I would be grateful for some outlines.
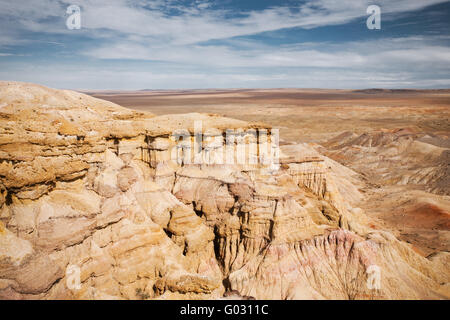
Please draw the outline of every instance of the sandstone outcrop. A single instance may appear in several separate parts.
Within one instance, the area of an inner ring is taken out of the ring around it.
[[[60,91],[29,84],[2,82],[0,86],[0,220],[0,299],[214,299],[233,296],[253,297],[257,299],[396,299],[449,298],[449,253],[441,253],[428,259],[416,253],[410,245],[398,240],[388,232],[374,229],[369,218],[355,205],[361,197],[355,172],[321,155],[308,145],[283,146],[280,151],[279,168],[270,163],[248,161],[261,158],[264,141],[274,147],[275,134],[269,126],[203,114],[157,116],[129,110],[110,103],[70,91]],[[195,121],[202,123],[201,164],[194,161],[198,151],[192,146],[198,131]],[[224,149],[237,150],[241,144],[246,145],[245,160],[242,164],[232,151],[232,160],[227,164]],[[224,137],[230,129],[234,138],[229,144]],[[267,133],[266,142],[254,131]],[[173,140],[174,132],[183,140]],[[177,153],[177,161],[173,161],[173,152]]]

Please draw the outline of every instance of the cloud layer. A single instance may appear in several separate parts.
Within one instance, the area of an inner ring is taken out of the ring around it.
[[[131,88],[246,87],[294,86],[309,87],[383,87],[450,86],[449,71],[450,51],[448,34],[406,35],[395,37],[389,35],[373,39],[345,40],[330,42],[319,39],[309,42],[291,40],[284,44],[274,43],[270,37],[284,36],[291,37],[289,30],[311,30],[345,25],[365,20],[366,9],[374,1],[358,0],[329,0],[274,2],[279,4],[260,9],[241,10],[237,7],[224,7],[213,1],[191,1],[163,0],[149,1],[107,0],[13,1],[0,0],[0,46],[0,65],[7,57],[18,56],[21,47],[23,57],[6,66],[0,73],[3,79],[26,80],[67,87],[89,85],[93,88]],[[380,0],[375,3],[382,8],[383,21],[392,21],[412,12],[416,12],[433,5],[448,2],[447,0]],[[32,58],[43,44],[57,49],[55,62],[46,61],[43,67],[50,67],[55,71],[39,76],[36,66],[23,72],[37,61]],[[74,3],[82,8],[82,29],[77,31],[65,29],[65,8]],[[113,75],[121,79],[114,82],[105,78]],[[266,35],[260,40],[251,39],[256,35]],[[141,67],[129,61],[142,62]],[[134,79],[124,84],[123,79]],[[365,28],[361,22],[358,28]],[[66,60],[72,61],[69,67]]]

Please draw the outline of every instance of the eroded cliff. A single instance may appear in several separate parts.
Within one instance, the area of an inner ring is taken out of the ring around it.
[[[331,299],[448,298],[449,254],[441,253],[428,259],[417,254],[409,244],[399,241],[391,234],[376,227],[354,203],[363,196],[359,191],[352,171],[319,154],[307,145],[281,146],[278,165],[275,169],[270,163],[247,161],[261,158],[263,147],[258,132],[265,132],[271,145],[276,140],[269,126],[202,114],[155,116],[128,110],[114,104],[69,91],[58,91],[34,85],[4,82],[0,84],[0,297],[8,299],[46,298],[89,299],[186,299],[219,299],[226,292],[235,292],[260,299]],[[246,161],[240,163],[233,154],[231,162],[226,161],[226,148],[238,149],[240,143],[246,145]],[[195,121],[201,121],[202,147],[196,151],[193,142],[196,138]],[[172,139],[174,131],[186,136],[181,143]],[[230,129],[235,137],[230,143],[223,138]],[[204,161],[196,164],[195,157],[199,150]],[[178,157],[173,161],[174,149]]]

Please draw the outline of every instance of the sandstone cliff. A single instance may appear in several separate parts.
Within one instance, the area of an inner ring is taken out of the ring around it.
[[[260,157],[261,141],[252,135],[252,130],[260,129],[268,133],[269,142],[275,141],[270,128],[263,124],[251,123],[204,114],[156,116],[131,110],[75,92],[54,90],[31,84],[2,82],[0,90],[0,299],[216,299],[231,291],[260,299],[397,299],[449,298],[449,253],[440,253],[428,259],[417,254],[409,244],[400,241],[388,232],[374,228],[369,218],[355,204],[363,195],[359,192],[354,172],[319,154],[307,145],[281,147],[279,170],[260,163],[191,163],[195,155],[190,139],[184,140],[185,146],[179,149],[181,162],[170,161],[175,144],[171,134],[180,130],[195,139],[195,121],[201,120],[204,139],[201,145],[203,157],[212,160],[220,158],[226,145],[222,138],[227,130],[235,130],[237,139],[232,142],[231,148],[238,148],[240,140],[249,145],[246,155]]]

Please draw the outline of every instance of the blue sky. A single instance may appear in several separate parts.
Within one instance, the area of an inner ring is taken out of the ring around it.
[[[275,88],[288,87],[311,88],[450,88],[450,1],[444,0],[278,0],[183,0],[130,1],[126,0],[22,0],[18,1],[0,0],[0,79],[33,82],[57,88],[84,89],[177,89],[200,88]],[[66,8],[73,4],[81,6],[81,30],[69,30],[66,26]],[[367,7],[374,4],[381,7],[381,30],[367,30]]]

